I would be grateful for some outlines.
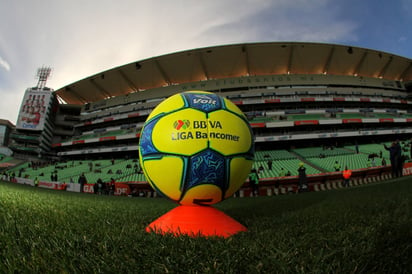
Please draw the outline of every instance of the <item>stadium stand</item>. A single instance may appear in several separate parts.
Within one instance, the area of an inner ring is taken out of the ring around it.
[[[39,136],[36,131],[19,127],[12,135],[11,147],[18,159],[28,161],[7,170],[16,173],[21,170],[24,177],[50,180],[51,175],[57,171],[58,179],[67,182],[71,180],[76,181],[82,171],[91,183],[100,178],[105,181],[113,179],[119,182],[145,182],[143,174],[135,171],[140,130],[151,111],[159,102],[178,92],[190,90],[204,90],[216,93],[231,100],[245,113],[254,132],[256,149],[254,168],[264,167],[260,174],[267,184],[273,183],[281,168],[291,171],[285,183],[295,182],[299,163],[304,162],[310,176],[322,182],[341,179],[333,174],[333,162],[338,161],[343,169],[345,165],[359,171],[355,175],[362,179],[372,176],[363,169],[370,169],[369,154],[377,154],[376,165],[381,164],[380,156],[388,158],[388,153],[382,146],[397,139],[401,140],[404,155],[410,156],[410,141],[412,137],[412,113],[411,108],[412,72],[410,59],[368,49],[352,47],[350,54],[346,45],[306,43],[286,43],[280,42],[219,46],[192,50],[155,57],[131,63],[90,76],[52,92],[48,115],[49,122]],[[41,165],[29,166],[30,161],[42,161]],[[374,176],[387,172],[386,168],[381,168]],[[0,162],[12,162],[12,158]],[[268,161],[272,161],[272,169],[268,165]],[[39,90],[31,90],[34,95]]]

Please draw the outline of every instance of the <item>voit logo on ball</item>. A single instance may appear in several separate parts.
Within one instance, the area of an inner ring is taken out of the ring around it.
[[[191,108],[197,109],[207,113],[216,110],[220,109],[222,106],[221,102],[218,97],[214,94],[186,94],[186,98]]]
[[[214,99],[207,95],[199,95],[197,94],[193,96],[192,102],[195,104],[207,104],[216,105],[217,101],[218,100]]]

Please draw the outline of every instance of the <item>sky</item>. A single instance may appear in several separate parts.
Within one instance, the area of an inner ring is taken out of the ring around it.
[[[382,51],[412,59],[412,0],[228,0],[74,0],[0,0],[0,119],[8,120],[15,125],[25,89],[37,85],[37,69],[43,66],[52,67],[52,73],[46,85],[55,90],[105,70],[140,60],[179,51],[211,46],[255,42],[315,42],[348,45]]]

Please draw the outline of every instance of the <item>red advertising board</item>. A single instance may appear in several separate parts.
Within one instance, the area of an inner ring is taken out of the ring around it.
[[[310,125],[318,125],[319,123],[319,121],[317,120],[303,120],[301,121],[295,121],[294,124],[295,126]]]
[[[403,175],[406,176],[412,175],[412,162],[408,163],[405,163],[403,167]]]
[[[115,191],[114,195],[123,196],[121,195],[126,195],[126,196],[130,194],[131,190],[129,185],[124,183],[117,183],[116,181],[115,186]],[[83,192],[86,193],[94,193],[94,184],[85,184],[83,188]]]
[[[115,183],[115,195],[121,196],[125,195],[129,195],[130,193],[130,186],[128,184],[120,183]]]
[[[362,119],[350,118],[352,119],[342,119],[342,122],[345,123],[362,123]]]
[[[99,141],[103,141],[116,140],[116,136],[107,136],[105,137],[101,137],[100,136]]]
[[[264,102],[267,103],[280,103],[281,100],[279,99],[265,99]]]
[[[250,126],[253,128],[258,128],[265,127],[266,124],[263,122],[259,123],[250,123]]]
[[[242,105],[243,103],[243,101],[231,101],[236,105]]]
[[[301,98],[301,102],[314,102],[315,100],[315,98],[311,97],[309,98]]]
[[[394,119],[392,118],[381,118],[380,117],[379,122],[384,123],[390,122],[394,122]]]

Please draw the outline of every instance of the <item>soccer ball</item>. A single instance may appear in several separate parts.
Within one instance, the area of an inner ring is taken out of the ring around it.
[[[246,179],[252,167],[254,151],[254,143],[252,131],[245,116],[237,106],[228,100],[213,93],[201,91],[191,91],[173,95],[162,102],[154,109],[148,117],[141,132],[139,146],[140,163],[147,180],[158,193],[182,205],[209,205],[217,203],[231,196],[239,189]]]

